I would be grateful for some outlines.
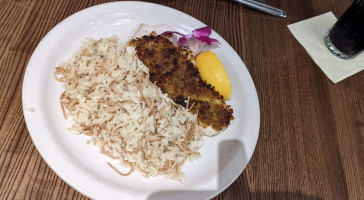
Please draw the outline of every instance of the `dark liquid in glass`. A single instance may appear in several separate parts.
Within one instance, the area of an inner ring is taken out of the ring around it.
[[[364,0],[355,0],[353,4],[349,7],[336,23],[330,31],[329,34],[330,39],[333,45],[344,54],[351,56],[356,55],[364,49]]]

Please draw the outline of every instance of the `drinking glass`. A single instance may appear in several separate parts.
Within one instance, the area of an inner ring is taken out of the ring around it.
[[[335,55],[340,58],[348,60],[353,58],[359,54],[364,50],[364,0],[355,0],[352,4],[337,21],[330,30],[326,33],[324,37],[324,41],[329,50]]]

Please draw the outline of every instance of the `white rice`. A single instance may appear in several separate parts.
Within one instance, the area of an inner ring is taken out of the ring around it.
[[[65,90],[61,97],[61,106],[65,107],[65,117],[71,117],[73,124],[70,130],[77,134],[85,134],[91,136],[89,143],[96,145],[100,148],[100,152],[120,161],[122,166],[131,168],[131,172],[135,170],[147,177],[152,176],[163,175],[167,178],[182,182],[184,178],[184,174],[181,169],[184,162],[196,160],[201,156],[198,152],[203,140],[197,121],[197,115],[191,113],[185,108],[176,104],[154,84],[150,82],[148,69],[137,57],[134,52],[130,51],[120,42],[116,36],[98,40],[88,39],[84,42],[79,51],[67,62],[56,68],[55,75],[56,80],[64,83]]]

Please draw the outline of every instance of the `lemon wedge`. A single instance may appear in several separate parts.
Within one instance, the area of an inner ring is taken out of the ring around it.
[[[211,85],[215,87],[215,90],[219,92],[224,98],[225,100],[230,99],[232,93],[232,89],[231,85],[230,80],[221,62],[217,56],[216,55],[216,54],[211,51],[205,51],[207,52],[200,53],[196,58],[196,65],[199,70],[202,79],[206,81],[206,83]]]

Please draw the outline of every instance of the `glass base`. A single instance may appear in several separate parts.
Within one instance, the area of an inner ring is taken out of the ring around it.
[[[327,32],[324,37],[324,42],[327,48],[336,56],[342,59],[349,60],[355,57],[355,56],[350,55],[350,56],[344,54],[333,45],[329,36],[329,32]]]

